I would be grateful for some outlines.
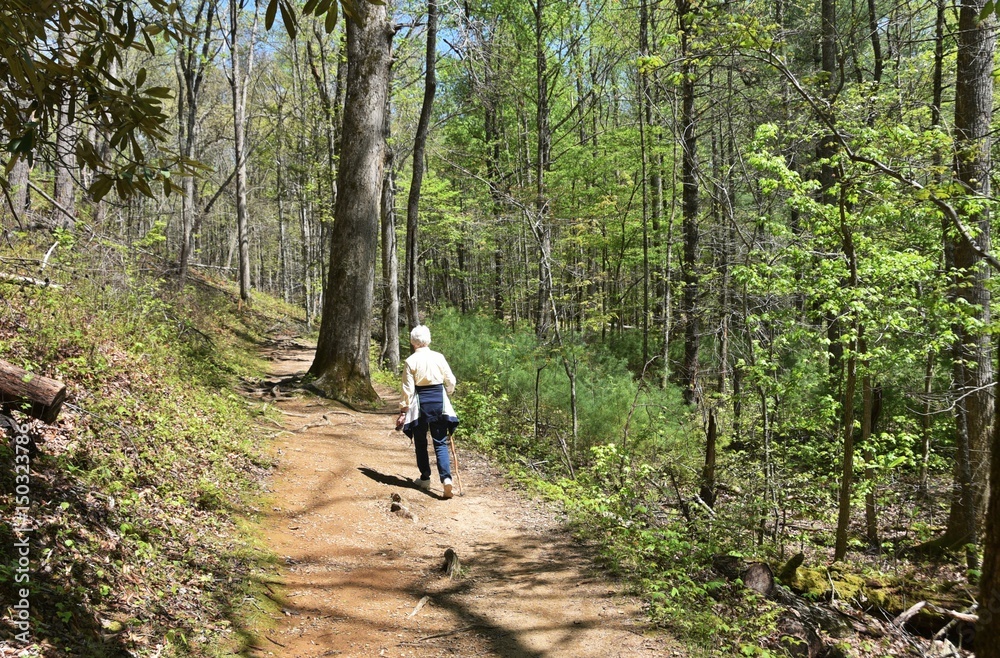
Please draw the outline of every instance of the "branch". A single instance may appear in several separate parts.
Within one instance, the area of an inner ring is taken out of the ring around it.
[[[52,283],[47,279],[42,280],[33,278],[5,273],[0,272],[0,281],[5,281],[13,283],[25,284],[43,287],[49,287],[55,289],[61,289],[63,286]]]
[[[812,108],[843,149],[848,158],[854,162],[866,164],[895,180],[917,191],[926,193],[930,201],[943,212],[976,255],[987,262],[995,270],[1000,272],[1000,261],[996,257],[982,249],[975,243],[968,229],[963,223],[957,210],[919,182],[908,177],[877,159],[859,155],[851,148],[845,136],[839,129],[830,113],[820,105],[816,98],[802,87],[799,81],[777,57],[769,51],[765,51],[767,55],[763,60],[778,70]]]
[[[56,201],[43,190],[28,179],[27,183],[30,188],[40,194],[43,198],[68,217],[75,223],[77,221],[77,217],[63,206]]]

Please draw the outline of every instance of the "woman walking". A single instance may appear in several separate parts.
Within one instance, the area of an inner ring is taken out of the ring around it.
[[[433,442],[438,472],[446,499],[452,497],[452,480],[450,466],[448,437],[458,424],[459,420],[448,397],[455,389],[456,379],[444,356],[428,347],[431,341],[430,329],[420,324],[410,332],[410,341],[414,352],[405,362],[402,377],[402,398],[397,426],[401,426],[404,433],[413,440],[419,474],[418,484],[421,489],[429,490],[431,473],[427,447],[427,434],[429,429]]]

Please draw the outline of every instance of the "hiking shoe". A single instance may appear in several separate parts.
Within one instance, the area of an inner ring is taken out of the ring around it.
[[[444,492],[443,496],[445,499],[449,499],[453,497],[452,488],[452,481],[450,478],[446,478],[443,482],[443,486]]]
[[[429,491],[431,487],[431,481],[428,477],[428,479],[420,479],[416,480],[418,488],[425,491]]]

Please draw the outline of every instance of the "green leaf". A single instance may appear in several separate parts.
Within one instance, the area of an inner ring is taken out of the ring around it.
[[[173,91],[168,87],[152,87],[145,90],[145,94],[156,98],[169,99],[173,97]]]
[[[294,38],[297,32],[297,24],[294,8],[288,2],[281,0],[280,1],[281,16],[287,32],[290,37]]]
[[[328,10],[324,26],[327,32],[328,33],[332,32],[338,20],[338,6],[337,2],[333,2]]]
[[[10,173],[20,158],[20,154],[14,153],[11,158],[9,158],[5,168],[5,173],[8,174]]]
[[[151,55],[156,55],[155,47],[149,35],[145,29],[141,32],[148,50]]]
[[[113,179],[105,174],[97,177],[88,190],[89,195],[96,201],[100,201],[110,190],[113,184]]]
[[[270,0],[266,9],[265,18],[265,29],[270,30],[273,25],[278,7],[279,0]]]

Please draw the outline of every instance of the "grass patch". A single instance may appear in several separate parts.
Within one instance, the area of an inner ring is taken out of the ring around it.
[[[31,463],[31,651],[38,655],[228,656],[247,650],[266,614],[266,574],[274,568],[273,556],[251,538],[271,460],[265,453],[266,429],[259,428],[265,410],[234,393],[241,379],[262,375],[265,365],[255,352],[268,333],[295,328],[297,310],[257,294],[252,309],[238,309],[233,286],[194,274],[182,291],[172,280],[149,277],[146,264],[121,257],[119,268],[98,267],[110,252],[76,252],[55,264],[54,278],[67,286],[61,290],[4,286],[0,291],[0,354],[7,360],[36,373],[60,379],[68,385],[67,403],[57,423],[49,427],[13,412],[39,448]],[[0,594],[12,602],[21,587],[12,569],[15,536],[6,523],[0,531]],[[15,508],[14,454],[6,442],[0,449],[0,508],[9,519]],[[9,614],[0,621],[0,646],[18,646]],[[32,256],[23,246],[19,258]]]

